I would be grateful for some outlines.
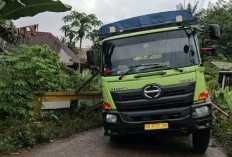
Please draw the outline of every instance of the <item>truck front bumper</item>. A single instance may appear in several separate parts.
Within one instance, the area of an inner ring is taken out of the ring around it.
[[[196,104],[191,106],[179,108],[167,109],[147,111],[125,112],[119,112],[116,110],[104,110],[102,116],[103,114],[104,127],[105,131],[105,135],[111,136],[112,135],[120,136],[130,134],[148,133],[153,133],[162,132],[179,134],[183,135],[187,135],[192,133],[198,130],[207,129],[212,129],[212,112],[211,103],[202,103],[200,104]],[[155,124],[158,123],[168,123],[169,127],[168,129],[159,130],[145,131],[145,124]],[[193,114],[196,108],[204,107],[202,106],[206,106],[209,108],[209,112],[203,116],[198,117]],[[108,114],[117,116],[117,120],[115,123],[107,122],[106,115]]]

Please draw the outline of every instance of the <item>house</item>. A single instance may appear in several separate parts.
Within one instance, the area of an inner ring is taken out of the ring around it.
[[[219,79],[218,80],[220,84],[222,89],[226,89],[224,88],[228,86],[231,87],[232,85],[232,71],[219,71]]]
[[[23,27],[17,28],[15,30],[15,35],[19,42],[19,43],[28,45],[32,46],[37,45],[46,45],[52,50],[57,53],[60,57],[62,62],[66,64],[67,66],[72,68],[74,69],[78,69],[80,60],[79,59],[79,55],[76,54],[70,49],[65,45],[56,37],[51,33],[49,32],[39,32],[38,30],[38,26],[37,24],[35,25],[31,25]],[[82,50],[81,57],[82,68],[88,68],[88,65],[86,64],[87,60],[87,56],[86,53],[88,49],[83,48]],[[5,42],[0,37],[0,51],[5,49],[4,48]],[[8,46],[10,47],[15,46],[11,45],[13,46]],[[0,56],[1,58],[1,53]]]
[[[214,61],[210,63],[214,64],[218,69],[223,70],[225,71],[219,71],[219,74],[218,81],[220,84],[222,89],[223,89],[228,86],[231,87],[232,85],[232,71],[228,71],[232,68],[232,63],[228,62]]]
[[[39,32],[38,29],[38,25],[30,25],[32,26],[27,26],[15,29],[15,34],[18,39],[20,43],[32,46],[37,45],[46,45],[52,50],[57,53],[60,57],[62,62],[66,64],[68,66],[77,70],[79,62],[79,57],[70,49],[65,45],[56,37],[51,33],[49,32]]]
[[[86,63],[87,61],[87,52],[91,49],[89,48],[82,48],[81,59],[81,63]],[[77,47],[75,48],[78,50],[81,48]]]

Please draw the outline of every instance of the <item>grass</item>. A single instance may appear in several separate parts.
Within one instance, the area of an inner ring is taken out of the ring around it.
[[[101,111],[97,111],[89,114],[84,117],[80,117],[75,114],[71,114],[67,112],[64,113],[57,112],[53,114],[57,116],[55,119],[53,115],[46,118],[41,119],[40,121],[36,121],[32,119],[26,122],[21,120],[17,120],[13,118],[11,118],[5,121],[0,121],[0,155],[6,154],[18,151],[20,149],[30,148],[41,142],[48,142],[51,140],[68,137],[74,134],[97,127],[102,126]]]

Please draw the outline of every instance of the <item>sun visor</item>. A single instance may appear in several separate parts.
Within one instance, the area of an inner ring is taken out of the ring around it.
[[[189,25],[194,24],[194,19],[191,13],[192,12],[190,12],[186,10],[178,10],[176,11],[172,11],[157,13],[140,16],[127,19],[112,23],[105,25],[100,28],[100,38],[103,39],[110,36],[110,35],[114,33],[121,32],[143,28],[151,27],[155,26],[171,24],[177,24],[182,23],[187,24]]]

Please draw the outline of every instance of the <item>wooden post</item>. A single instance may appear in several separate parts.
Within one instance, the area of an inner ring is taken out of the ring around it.
[[[222,89],[224,90],[225,86],[225,84],[226,74],[223,74]]]
[[[80,42],[79,53],[79,73],[81,73],[81,63],[82,59],[81,61],[82,53],[82,38],[80,38]]]
[[[34,117],[37,119],[41,118],[42,103],[44,101],[42,99],[44,98],[42,96],[36,95],[34,98],[34,106],[33,104]]]

